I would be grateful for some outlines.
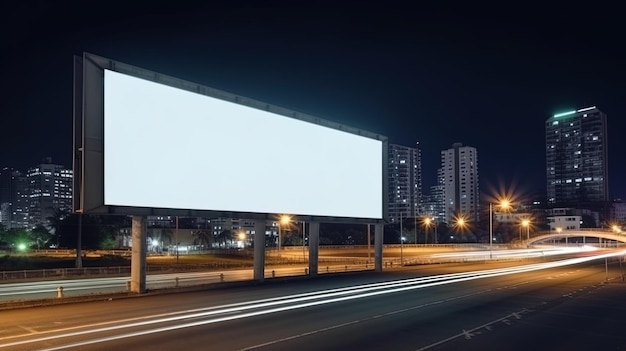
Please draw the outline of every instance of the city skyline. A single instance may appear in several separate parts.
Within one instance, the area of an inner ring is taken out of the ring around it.
[[[447,13],[438,9],[381,9],[367,2],[356,7],[304,8],[296,6],[250,6],[206,5],[203,9],[125,7],[123,14],[113,9],[101,9],[94,14],[61,6],[41,5],[35,10],[15,4],[4,32],[10,54],[3,57],[3,67],[10,68],[3,83],[6,92],[0,167],[26,168],[49,156],[56,163],[72,166],[72,57],[85,51],[351,126],[388,136],[390,143],[421,148],[423,191],[435,184],[441,152],[457,142],[477,148],[481,191],[487,193],[511,187],[521,191],[546,191],[545,123],[553,114],[594,105],[607,114],[610,197],[626,197],[623,183],[626,167],[618,159],[626,144],[618,135],[624,128],[624,72],[619,63],[625,57],[623,49],[613,45],[616,22],[609,9],[544,9],[540,15],[529,9],[495,18]],[[601,25],[565,25],[568,18],[601,18]]]

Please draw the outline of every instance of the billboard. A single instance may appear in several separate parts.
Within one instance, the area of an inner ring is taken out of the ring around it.
[[[289,110],[85,53],[82,60],[76,60],[75,107],[75,211],[91,213],[162,214],[214,215],[247,218],[286,213],[306,218],[381,220],[385,218],[385,170],[387,138]]]

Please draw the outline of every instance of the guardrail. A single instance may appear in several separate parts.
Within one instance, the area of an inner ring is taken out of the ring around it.
[[[131,272],[131,266],[113,266],[109,267],[60,268],[30,270],[0,271],[0,281],[19,280],[41,280],[87,278],[92,278],[110,276],[130,276]],[[187,272],[214,270],[227,270],[247,268],[253,269],[253,261],[237,263],[231,262],[215,262],[203,264],[179,264],[147,265],[147,274]],[[368,265],[372,266],[374,265],[366,260],[338,259],[321,260],[320,263],[341,264],[352,266],[363,266]],[[266,262],[266,266],[283,266],[308,264],[308,261],[287,259],[273,259],[272,262]]]

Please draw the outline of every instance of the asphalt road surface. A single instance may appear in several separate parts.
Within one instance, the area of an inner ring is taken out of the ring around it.
[[[313,279],[273,279],[265,284],[185,293],[141,296],[92,302],[0,311],[0,350],[319,350],[626,350],[626,336],[621,323],[626,315],[626,283],[622,282],[622,267],[618,260],[599,259],[585,262],[580,259],[573,261],[439,265],[425,266],[381,273],[369,272],[327,275]]]

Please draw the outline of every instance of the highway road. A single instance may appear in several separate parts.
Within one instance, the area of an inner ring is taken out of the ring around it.
[[[59,296],[68,297],[121,293],[128,291],[129,276],[117,276],[115,277],[62,279],[58,280],[18,281],[0,283],[0,310],[4,304],[11,302],[54,298]],[[501,250],[487,251],[483,250],[471,251],[453,251],[447,248],[440,251],[406,249],[403,260],[405,264],[417,263],[421,264],[451,262],[463,262],[510,259],[542,258],[587,252],[596,248],[574,247],[545,247],[534,249]],[[146,285],[148,290],[164,289],[224,282],[249,281],[253,279],[253,268],[246,269],[228,269],[216,271],[184,272],[146,275]],[[324,263],[320,263],[319,274],[353,271],[373,270],[373,263],[337,263],[331,259],[339,259],[339,262],[352,262],[358,254],[367,255],[367,253],[354,250],[325,250]],[[308,264],[277,266],[265,269],[265,278],[293,276],[303,276],[308,274]],[[385,263],[385,269],[400,264],[400,250],[396,248],[387,250],[386,254],[389,258]],[[296,251],[287,251],[282,255],[287,257],[291,254]]]
[[[312,279],[272,279],[265,284],[173,294],[151,295],[91,302],[1,311],[0,324],[0,350],[210,350],[528,350],[626,350],[626,337],[622,325],[626,310],[623,298],[626,291],[621,264],[617,259],[587,256],[550,262],[505,262],[450,264],[408,267],[382,273],[370,272],[327,275]]]

